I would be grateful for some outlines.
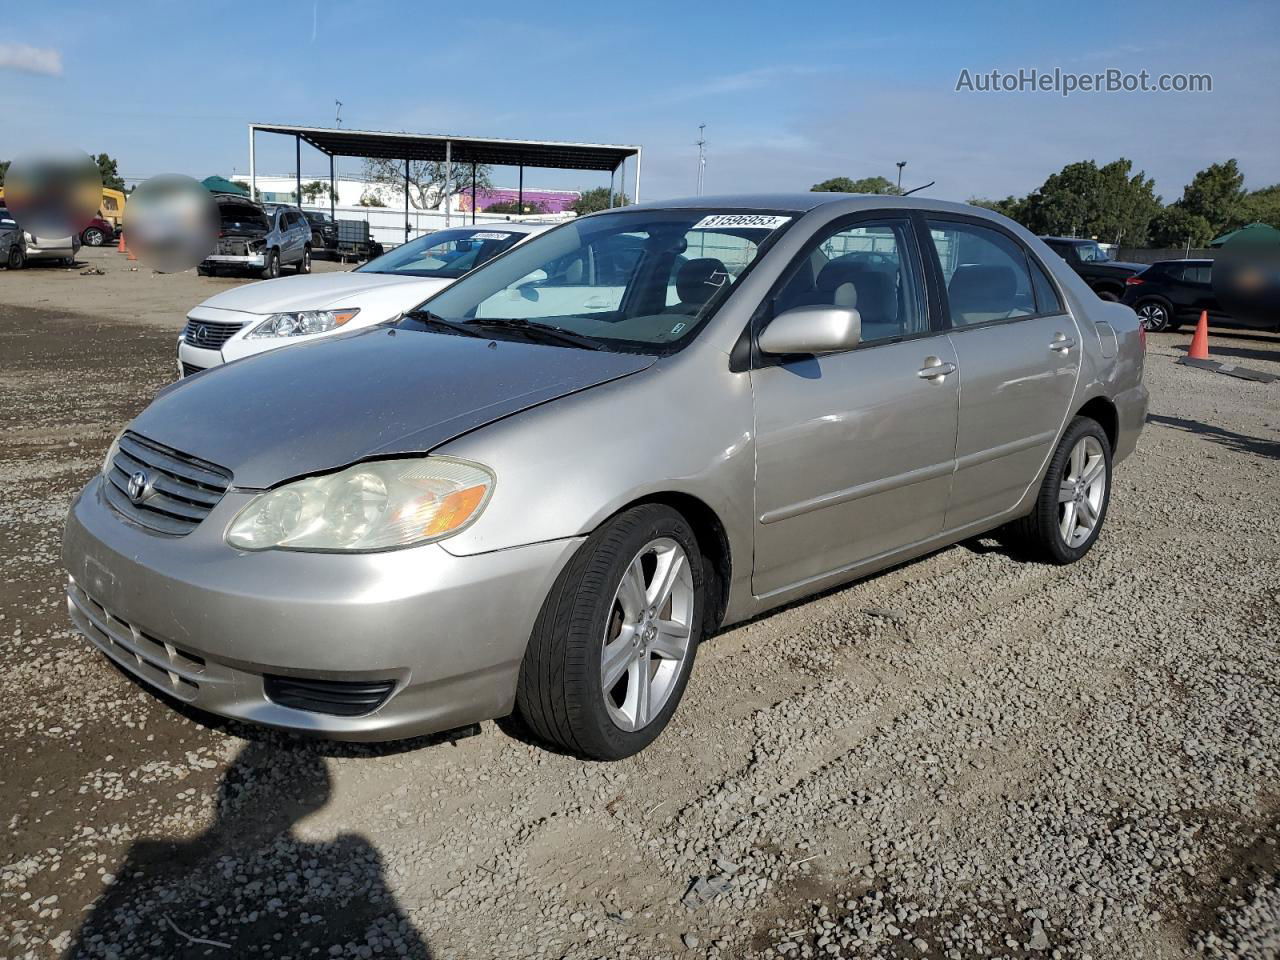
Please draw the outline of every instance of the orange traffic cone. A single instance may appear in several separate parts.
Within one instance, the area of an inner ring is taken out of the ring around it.
[[[1208,329],[1207,310],[1201,312],[1201,314],[1187,354],[1188,358],[1204,360],[1209,359],[1208,340]]]
[[[126,247],[124,235],[122,230],[119,236],[118,248],[118,252],[122,253],[126,252]]]

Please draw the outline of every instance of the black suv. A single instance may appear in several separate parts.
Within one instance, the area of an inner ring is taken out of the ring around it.
[[[1202,311],[1207,311],[1209,323],[1214,325],[1279,330],[1274,312],[1263,310],[1246,311],[1242,314],[1229,313],[1220,303],[1212,283],[1213,261],[1206,259],[1181,259],[1156,262],[1139,275],[1127,280],[1123,302],[1133,308],[1148,331],[1177,330],[1181,325],[1196,323]]]
[[[338,245],[338,233],[336,221],[328,214],[304,210],[303,213],[311,228],[313,252],[336,252]]]
[[[1040,237],[1050,248],[1067,262],[1074,271],[1082,277],[1101,299],[1111,301],[1120,301],[1124,295],[1126,279],[1145,270],[1147,265],[1113,260],[1094,240],[1074,238]]]

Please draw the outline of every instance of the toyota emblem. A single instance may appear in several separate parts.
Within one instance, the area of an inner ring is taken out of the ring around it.
[[[127,484],[127,495],[134,504],[140,504],[152,493],[151,477],[144,471],[138,471],[130,475]]]

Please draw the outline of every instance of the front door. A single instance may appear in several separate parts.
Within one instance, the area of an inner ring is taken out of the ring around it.
[[[1052,450],[1069,411],[1080,368],[1081,333],[1040,264],[1014,237],[987,225],[961,220],[929,219],[928,227],[949,310],[950,339],[958,356],[960,401],[956,470],[945,528],[955,530],[996,516],[1014,507],[1037,477]]]
[[[766,596],[808,583],[933,536],[942,530],[954,463],[958,399],[957,358],[944,332],[930,323],[915,232],[909,219],[859,216],[824,227],[788,271],[758,315],[758,329],[790,307],[813,304],[855,307],[862,317],[863,342],[856,348],[839,354],[759,359],[751,373],[756,425],[756,524],[753,593]]]

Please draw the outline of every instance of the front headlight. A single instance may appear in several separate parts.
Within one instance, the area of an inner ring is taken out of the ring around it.
[[[246,335],[246,339],[304,336],[326,332],[343,326],[358,314],[359,310],[355,308],[337,310],[311,311],[273,314]]]
[[[119,441],[124,431],[121,431],[112,442],[107,451],[100,472],[103,476],[107,476],[112,470],[115,458],[119,450]]]
[[[283,549],[310,551],[374,551],[430,542],[454,535],[480,515],[492,492],[496,480],[491,472],[478,464],[442,457],[365,462],[333,474],[295,481],[257,497],[240,512],[228,529],[226,539],[230,545],[244,550]]]

